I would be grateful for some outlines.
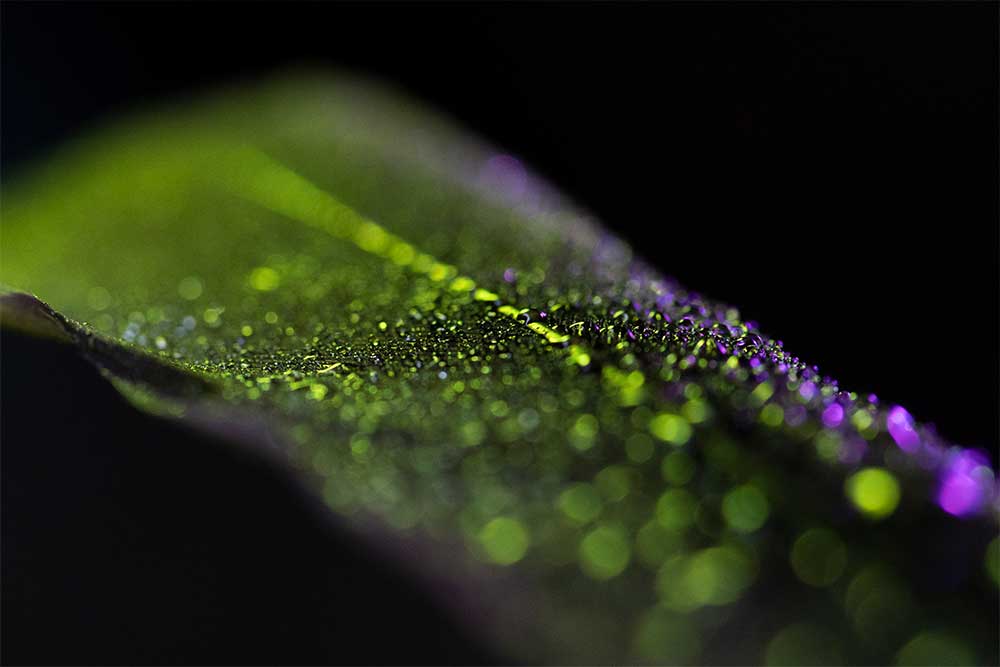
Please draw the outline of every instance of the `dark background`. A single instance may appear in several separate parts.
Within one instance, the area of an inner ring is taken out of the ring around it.
[[[391,81],[524,159],[682,283],[737,306],[794,352],[850,388],[901,403],[954,441],[996,452],[998,437],[998,3],[525,5],[139,4],[2,3],[2,163],[4,180],[80,133],[127,111],[297,64],[345,66]],[[56,354],[47,346],[7,336],[3,360],[4,640],[6,661],[177,662],[456,660],[488,659],[463,638],[434,643],[454,630],[417,589],[401,597],[401,613],[419,620],[403,638],[390,618],[388,636],[416,652],[393,654],[387,642],[373,642],[360,591],[404,590],[407,585],[376,564],[345,580],[367,557],[338,542],[280,476],[181,429],[131,412],[82,367],[76,375],[51,368],[61,392],[31,397],[42,367]],[[291,582],[287,600],[271,574],[296,562],[276,541],[325,554]],[[252,519],[212,481],[222,476],[266,499]],[[329,597],[360,608],[358,619],[339,616]],[[250,562],[233,569],[234,543],[244,546]],[[117,524],[110,517],[122,506],[139,507]],[[167,489],[184,490],[185,501],[161,497]],[[82,419],[108,428],[69,428]],[[74,474],[50,471],[70,461]],[[142,593],[157,578],[171,582]]]

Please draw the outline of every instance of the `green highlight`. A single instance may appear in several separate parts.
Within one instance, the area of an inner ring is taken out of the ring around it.
[[[522,560],[529,546],[530,540],[527,531],[521,522],[509,517],[498,517],[487,523],[479,533],[479,541],[489,559],[493,562],[500,565],[510,565]]]
[[[353,240],[361,249],[374,254],[382,255],[390,244],[395,242],[392,236],[385,231],[382,227],[371,221],[364,221],[355,231]]]
[[[623,500],[628,494],[631,488],[630,474],[628,468],[616,465],[603,468],[595,477],[595,484],[605,498],[612,502],[617,502]]]
[[[657,588],[662,605],[680,611],[691,611],[704,606],[725,606],[737,601],[752,583],[756,575],[756,565],[742,550],[729,546],[719,546],[701,550],[690,556],[676,556],[666,561],[657,574]]]
[[[682,407],[681,411],[683,415],[690,423],[695,424],[703,423],[712,415],[712,411],[707,402],[695,398],[686,402]],[[689,385],[693,387],[698,385]]]
[[[872,425],[873,419],[870,413],[865,410],[858,410],[851,416],[851,422],[859,432],[865,431]]]
[[[219,321],[223,310],[219,308],[207,308],[203,314],[203,319],[205,323],[211,326],[217,324]]]
[[[874,520],[881,520],[891,515],[899,504],[901,492],[899,484],[893,475],[882,468],[870,467],[859,471],[848,478],[845,483],[845,493],[854,506],[865,516]]]
[[[477,290],[476,282],[467,276],[456,276],[457,269],[425,255],[416,256],[412,246],[371,220],[367,219],[303,177],[250,146],[228,146],[219,153],[229,162],[230,169],[219,176],[222,185],[238,195],[255,202],[268,209],[322,230],[338,238],[350,238],[358,248],[405,266],[438,282],[451,278],[450,290],[458,292]],[[262,266],[251,275],[251,286],[260,291],[270,291],[278,287],[278,274],[256,273],[269,270]],[[556,345],[568,342],[571,338],[539,322],[529,322],[527,327]],[[473,294],[476,300],[497,301],[498,295],[481,288]],[[515,318],[522,312],[508,305],[502,305],[498,311]]]
[[[528,328],[545,337],[550,343],[557,344],[565,343],[570,340],[569,335],[561,334],[550,328],[538,322],[528,322]]]
[[[761,406],[770,399],[774,392],[774,386],[768,382],[762,382],[754,388],[750,396],[751,404],[758,407]]]
[[[721,605],[731,604],[741,597],[743,591],[751,584],[755,574],[755,567],[748,557],[737,549],[723,546],[705,549],[697,553],[691,560],[688,573],[689,583],[698,601],[704,604]]]
[[[579,483],[572,486],[560,494],[557,504],[559,508],[566,516],[579,523],[586,523],[596,518],[601,512],[603,503],[599,493],[592,485],[585,483]]]
[[[763,407],[760,414],[760,419],[762,423],[773,428],[779,427],[783,423],[784,415],[784,411],[782,407],[776,404],[772,403]]]
[[[339,238],[345,238],[357,234],[354,242],[365,245],[368,236],[365,232],[357,233],[367,221],[355,211],[338,201],[331,195],[288,168],[248,145],[224,149],[221,156],[228,158],[229,168],[216,173],[223,185],[236,194],[259,204],[265,208],[323,230]]]
[[[697,506],[697,501],[691,493],[682,489],[671,489],[662,494],[656,504],[655,514],[658,521],[663,527],[669,530],[681,530],[689,526],[693,522]]]
[[[815,443],[817,455],[823,460],[829,463],[835,463],[838,459],[840,455],[842,444],[841,436],[838,433],[829,431],[822,431],[816,436]]]
[[[759,529],[767,520],[769,512],[769,505],[763,493],[753,485],[745,485],[733,489],[724,496],[722,504],[722,513],[727,523],[733,530],[743,533],[752,533]]]
[[[594,446],[594,441],[598,432],[599,424],[595,416],[590,414],[584,414],[577,418],[569,434],[571,443],[576,449],[583,451],[589,449]]]
[[[671,413],[662,413],[657,415],[650,421],[649,429],[652,434],[659,439],[674,445],[683,445],[689,440],[692,434],[692,430],[689,422],[682,417]]]
[[[614,578],[623,572],[630,562],[631,556],[631,547],[623,528],[617,525],[602,525],[589,532],[580,543],[579,555],[581,569],[591,578],[602,581]]]
[[[259,291],[272,291],[278,288],[281,281],[280,276],[277,271],[269,267],[257,267],[250,273],[249,282],[252,288]]]
[[[450,288],[452,291],[461,292],[465,292],[473,290],[476,286],[475,282],[470,278],[463,276],[459,276],[452,281]]]
[[[591,358],[588,352],[580,346],[574,344],[569,347],[569,355],[572,362],[583,368],[591,364]]]
[[[512,318],[518,318],[521,313],[520,310],[510,305],[504,304],[497,308],[498,312]]]
[[[476,288],[473,295],[475,300],[480,301],[494,302],[499,300],[499,295],[483,288]]]

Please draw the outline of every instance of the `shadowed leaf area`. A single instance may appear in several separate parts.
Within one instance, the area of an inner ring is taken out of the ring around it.
[[[391,92],[347,78],[305,75],[236,89],[119,124],[75,144],[14,182],[3,197],[2,281],[45,302],[11,294],[4,298],[4,325],[68,340],[136,406],[198,432],[215,434],[292,468],[341,531],[406,573],[497,655],[524,661],[815,664],[841,663],[970,664],[997,661],[997,484],[985,452],[954,446],[900,407],[840,387],[733,309],[676,284],[536,177],[516,158],[491,148]],[[392,608],[397,601],[374,585],[364,604]],[[668,245],[670,220],[658,211],[650,216]],[[247,488],[232,490],[234,513],[249,502]],[[199,467],[202,454],[190,447],[186,465]]]
[[[2,331],[4,418],[2,422],[2,543],[4,640],[2,650],[4,664],[411,664],[468,664],[497,661],[428,594],[427,585],[404,576],[397,567],[330,523],[281,470],[214,437],[135,410],[71,348]]]

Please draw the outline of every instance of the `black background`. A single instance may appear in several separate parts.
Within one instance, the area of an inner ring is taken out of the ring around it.
[[[998,439],[998,7],[997,3],[525,5],[152,4],[73,5],[5,2],[2,6],[2,153],[4,181],[69,138],[127,111],[292,65],[333,65],[360,70],[395,84],[524,159],[629,241],[663,271],[705,294],[734,304],[792,351],[851,388],[902,404],[953,440],[995,452]],[[84,372],[59,380],[62,393],[41,394],[37,364],[54,353],[48,347],[7,337],[4,353],[4,656],[14,661],[63,655],[63,661],[254,661],[297,662],[484,659],[465,639],[434,643],[451,625],[428,611],[399,644],[414,650],[400,655],[369,641],[372,625],[336,617],[324,595],[364,608],[359,592],[404,587],[376,565],[350,586],[329,573],[357,568],[350,551],[324,532],[281,478],[221,452],[203,458],[208,441],[129,411]],[[317,586],[308,596],[282,595],[268,573],[292,563],[274,539],[339,556],[310,564]],[[167,558],[169,573],[113,568],[94,546],[76,561],[69,540],[114,542],[116,558],[160,562],[176,542],[205,545]],[[255,488],[273,501],[255,509],[269,517],[256,534],[238,505],[210,483],[218,475],[235,478],[251,497]],[[134,429],[76,430],[64,425],[92,416],[96,405]],[[235,524],[221,534],[196,510],[228,504]],[[148,490],[162,485],[194,492],[169,522],[171,503]],[[254,533],[253,563],[231,572],[233,545]],[[107,526],[109,508],[123,504],[157,508]],[[34,404],[42,421],[56,399],[63,401],[44,435],[29,418]],[[176,580],[144,599],[135,588],[167,574]],[[69,456],[80,473],[64,479],[45,473]],[[168,624],[199,604],[212,621]],[[255,637],[259,652],[232,649],[242,627]],[[148,480],[96,488],[87,477]],[[296,532],[266,533],[295,520],[313,527]],[[55,613],[67,591],[88,598]],[[172,484],[166,484],[157,456],[171,460]],[[214,571],[196,586],[184,571]],[[100,633],[79,620],[92,614],[103,621]],[[98,470],[84,447],[111,461]],[[56,554],[83,566],[67,574]],[[145,442],[143,454],[127,454],[134,438]],[[424,609],[416,591],[402,609]],[[29,650],[48,631],[54,644]],[[324,618],[339,630],[331,635],[318,630]],[[258,597],[243,588],[269,581]],[[451,658],[433,648],[441,643],[454,647]],[[71,516],[57,507],[88,507]],[[177,451],[155,443],[183,441]]]

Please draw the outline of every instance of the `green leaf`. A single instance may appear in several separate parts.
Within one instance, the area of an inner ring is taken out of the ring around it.
[[[988,658],[994,631],[986,605],[996,601],[996,587],[983,575],[946,592],[906,577],[936,536],[922,522],[952,526],[963,515],[954,567],[979,573],[996,517],[994,473],[970,452],[954,448],[901,413],[846,393],[741,319],[737,310],[687,291],[635,258],[629,248],[531,174],[524,166],[390,92],[347,78],[306,75],[240,88],[120,123],[66,149],[7,188],[3,198],[2,280],[16,290],[36,294],[50,306],[16,293],[2,298],[4,324],[64,338],[79,347],[138,407],[275,446],[334,512],[373,544],[410,544],[406,565],[471,590],[466,621],[514,660],[555,661],[753,662],[794,650],[797,661],[842,654],[852,661],[885,662],[928,627],[945,632],[962,652]],[[861,467],[893,495],[873,512],[848,478]],[[785,645],[800,622],[826,627],[828,646]],[[969,491],[958,506],[933,494],[954,480]],[[956,609],[956,616],[929,616],[934,609]]]

